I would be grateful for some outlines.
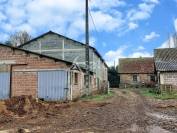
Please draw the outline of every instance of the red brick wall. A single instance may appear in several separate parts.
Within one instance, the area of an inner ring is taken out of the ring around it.
[[[16,66],[12,66],[12,96],[28,95],[32,95],[33,97],[37,97],[37,92],[38,82],[37,71],[43,69],[69,69],[70,66],[68,64],[67,66],[65,62],[55,62],[54,60],[46,58],[41,58],[37,55],[32,54],[28,54],[22,51],[18,50],[13,51],[11,48],[0,46],[0,61],[3,60],[12,60],[16,62]],[[76,71],[79,73],[78,76],[78,83],[79,84],[75,85],[73,83],[74,78],[71,82],[72,86],[72,89],[73,99],[79,97],[85,93],[84,90],[84,73],[82,72],[80,72]],[[92,80],[92,84],[93,90],[91,91],[97,91],[96,86]]]
[[[62,62],[55,62],[54,60],[46,58],[40,58],[39,56],[32,54],[28,54],[22,51],[18,50],[13,50],[10,48],[4,46],[0,46],[0,61],[11,60],[15,61],[17,65],[18,64],[26,64],[28,65],[24,65],[20,66],[21,65],[13,66],[12,69],[12,96],[27,95],[31,95],[34,97],[38,96],[37,95],[37,82],[38,84],[37,77],[37,72],[26,72],[22,70],[39,69],[66,69],[70,66],[66,65],[66,63]],[[20,71],[22,72],[19,72]]]
[[[37,76],[37,72],[13,72],[12,77],[12,86],[13,90],[12,92],[12,96],[28,95],[32,95],[33,97],[37,97],[37,89],[38,83],[37,85],[38,80]]]

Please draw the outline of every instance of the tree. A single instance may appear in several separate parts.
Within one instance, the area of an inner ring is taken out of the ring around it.
[[[118,69],[114,67],[110,67],[108,71],[108,78],[110,85],[111,88],[118,88],[119,87],[120,79],[118,73],[119,72],[115,69]]]
[[[26,42],[30,41],[32,37],[31,38],[31,34],[30,36],[26,31],[21,31],[17,32],[10,36],[9,40],[5,42],[7,43],[6,44],[15,46],[16,47],[20,45],[25,43]]]

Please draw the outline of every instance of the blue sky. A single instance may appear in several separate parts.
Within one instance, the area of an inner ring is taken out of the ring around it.
[[[94,26],[92,21],[90,21],[90,36],[91,45],[98,49],[98,50],[105,59],[109,65],[113,65],[114,61],[118,62],[118,58],[127,57],[153,56],[153,49],[161,47],[161,48],[168,47],[167,42],[168,34],[173,33],[177,30],[177,0],[107,0],[90,0],[90,8],[91,12],[96,28]],[[79,41],[84,41],[84,0],[24,0],[26,1],[18,0],[0,0],[0,41],[2,42],[8,39],[9,35],[21,30],[25,30],[29,32],[33,37],[35,37],[48,31],[51,30]]]

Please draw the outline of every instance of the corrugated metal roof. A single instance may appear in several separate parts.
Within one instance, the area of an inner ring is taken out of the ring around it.
[[[54,32],[53,31],[49,31],[49,32],[43,34],[25,43],[19,46],[18,47],[18,48],[22,48],[23,46],[27,45],[32,42],[37,40],[38,39],[43,37],[49,34],[54,34],[58,36],[62,37],[75,42],[81,45],[85,46],[85,44],[83,43],[72,39],[62,35]],[[93,50],[95,53],[105,65],[108,69],[108,66],[105,61],[102,57],[101,54],[97,51],[98,50],[91,46],[88,47]]]
[[[155,66],[157,71],[177,71],[177,49],[175,48],[166,48],[164,49],[156,49],[154,50],[154,54]]]

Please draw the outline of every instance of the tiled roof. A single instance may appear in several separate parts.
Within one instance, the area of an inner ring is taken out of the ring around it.
[[[154,57],[156,69],[158,71],[177,71],[177,48],[167,48],[163,49],[155,49],[154,53]]]
[[[154,73],[154,62],[153,58],[121,58],[123,59],[119,59],[119,71],[117,72],[122,73],[128,74],[131,73],[129,74],[134,73],[142,73],[140,74],[147,73]]]

